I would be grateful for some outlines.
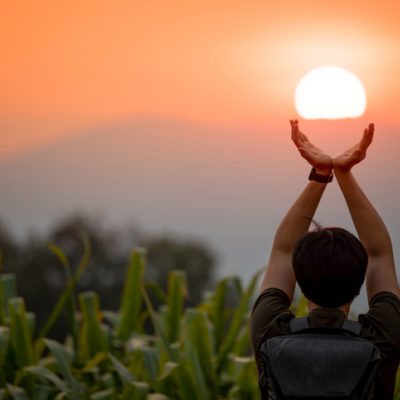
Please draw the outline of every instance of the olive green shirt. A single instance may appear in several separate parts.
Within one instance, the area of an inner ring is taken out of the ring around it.
[[[399,364],[400,356],[400,300],[395,294],[388,292],[379,292],[371,298],[369,311],[365,314],[359,314],[358,319],[362,326],[360,337],[369,340],[375,344],[381,352],[383,360],[380,369],[377,398],[384,400],[393,399],[393,395],[397,369]],[[259,374],[261,370],[261,365],[259,357],[259,351],[263,342],[271,337],[290,334],[288,323],[295,315],[289,310],[290,302],[286,293],[277,288],[269,288],[262,292],[257,299],[254,305],[250,321],[250,327],[251,343]],[[309,315],[310,327],[329,326],[340,328],[346,316],[341,309],[323,308],[318,308],[311,311]]]

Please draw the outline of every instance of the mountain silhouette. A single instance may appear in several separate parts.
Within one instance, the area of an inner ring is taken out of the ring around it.
[[[266,263],[275,231],[282,217],[307,181],[308,168],[291,143],[287,127],[269,132],[242,127],[236,128],[224,128],[166,119],[138,118],[93,129],[25,153],[0,163],[0,177],[1,197],[0,218],[17,236],[22,237],[31,231],[44,232],[56,221],[74,212],[83,212],[103,218],[115,225],[134,223],[149,233],[163,233],[203,240],[216,250],[220,263],[219,275],[235,273],[247,279]],[[359,164],[356,173],[362,185],[384,218],[391,233],[396,256],[400,235],[400,227],[395,182],[399,168],[397,127],[379,127],[365,163]],[[342,226],[355,232],[338,185],[334,182],[329,186],[315,218],[324,225]],[[328,139],[339,148],[352,143],[361,134],[357,131]],[[366,300],[357,302],[365,308]]]
[[[266,184],[266,179],[276,167],[276,158],[269,148],[261,145],[264,136],[264,132],[205,126],[186,122],[161,119],[141,118],[109,125],[53,143],[39,149],[30,151],[0,163],[0,182],[2,189],[2,201],[0,217],[19,237],[30,230],[42,232],[49,228],[53,222],[69,213],[80,211],[104,216],[114,223],[138,222],[148,232],[170,232],[177,235],[188,235],[203,239],[216,249],[226,272],[241,272],[244,262],[255,271],[266,261],[266,231],[259,217],[269,213],[267,202],[278,203],[280,194],[272,195]]]

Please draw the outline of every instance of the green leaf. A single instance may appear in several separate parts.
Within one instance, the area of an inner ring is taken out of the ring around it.
[[[169,399],[166,395],[159,393],[152,393],[147,396],[147,400],[169,400]]]
[[[201,312],[195,309],[189,309],[186,311],[185,326],[185,339],[184,344],[187,363],[193,379],[197,386],[202,399],[211,399],[211,393],[215,394],[216,385],[214,369],[212,358],[212,343],[205,315]]]
[[[52,387],[45,385],[40,385],[36,384],[34,388],[34,391],[33,400],[47,400],[54,389]]]
[[[149,387],[147,383],[143,382],[130,382],[125,386],[121,399],[124,400],[146,400],[149,389]]]
[[[67,278],[67,280],[71,280],[72,278],[72,274],[68,259],[67,258],[65,254],[62,250],[61,248],[54,244],[49,242],[48,244],[47,242],[47,247],[53,252],[60,261],[62,264],[65,270]]]
[[[160,322],[158,317],[153,308],[149,298],[143,285],[143,283],[140,287],[142,295],[147,307],[154,327],[169,357],[173,361],[177,361],[176,355],[169,343],[162,325]]]
[[[60,394],[59,392],[55,398],[55,400],[62,400],[69,395],[67,394],[69,393],[64,392],[60,392]]]
[[[30,328],[30,332],[32,332],[32,334],[35,330],[36,315],[32,312],[26,312],[26,314],[28,322]]]
[[[396,378],[395,382],[394,395],[393,399],[395,400],[399,400],[400,398],[400,368],[398,368],[397,371]]]
[[[233,350],[233,354],[236,356],[244,356],[249,353],[250,339],[250,331],[248,326],[243,326],[240,331],[239,333]]]
[[[83,231],[82,235],[84,247],[84,253],[80,263],[71,281],[70,281],[58,300],[51,313],[50,316],[46,322],[39,335],[39,337],[45,337],[49,333],[60,316],[64,308],[70,299],[73,294],[74,290],[79,279],[86,268],[88,264],[90,256],[90,242],[88,237]]]
[[[66,348],[57,342],[49,339],[45,339],[46,344],[54,356],[57,362],[58,367],[60,372],[66,380],[71,390],[78,393],[83,394],[82,388],[81,387],[76,379],[73,375],[70,369],[70,364],[72,360],[73,356]]]
[[[101,385],[101,387],[103,387],[107,389],[113,389],[114,391],[114,379],[112,374],[110,370],[109,372],[107,372],[100,377],[99,382]]]
[[[158,365],[159,357],[158,352],[155,348],[144,347],[139,350],[142,352],[143,358],[143,365],[148,375],[151,382],[153,382],[157,379],[158,373]]]
[[[81,330],[79,338],[79,354],[82,362],[86,362],[98,352],[104,352],[108,351],[108,345],[106,336],[99,322],[100,314],[99,302],[97,293],[90,291],[79,294],[79,300],[82,316],[82,321]]]
[[[127,276],[126,283],[123,292],[121,304],[121,319],[117,331],[117,335],[121,338],[127,340],[136,328],[137,318],[140,311],[142,300],[140,289],[145,267],[144,258],[144,250],[135,249],[132,254]]]
[[[4,358],[6,354],[7,347],[10,335],[10,331],[8,327],[2,326],[0,326],[0,365],[3,365]]]
[[[7,311],[8,303],[9,299],[17,296],[16,291],[16,282],[15,275],[10,273],[6,274],[2,274],[0,277],[0,325],[6,325],[6,316],[8,315]]]
[[[25,367],[24,370],[40,377],[46,379],[50,381],[61,391],[68,392],[69,390],[65,383],[52,372],[46,368],[42,366],[38,365],[39,366],[33,366]]]
[[[116,358],[110,353],[108,353],[108,356],[113,364],[116,371],[118,373],[122,380],[125,386],[131,382],[137,381],[135,379],[129,370]]]
[[[33,364],[33,347],[31,339],[31,332],[25,308],[24,300],[21,298],[15,297],[17,298],[11,298],[8,303],[8,311],[10,322],[10,331],[11,345],[16,358],[16,362],[19,367],[22,367]]]
[[[12,384],[7,384],[7,390],[14,400],[29,400],[29,399],[24,389],[20,387],[11,385]]]
[[[158,371],[159,353],[156,349],[148,347],[145,345],[138,347],[133,351],[129,365],[129,369],[136,379],[153,383],[157,379],[158,375]]]
[[[201,366],[198,356],[190,341],[185,347],[185,351],[187,362],[188,367],[191,373],[192,380],[196,383],[197,389],[200,395],[201,399],[211,399],[207,389],[204,375]]]
[[[211,321],[213,325],[214,332],[215,350],[218,351],[222,342],[224,334],[225,320],[225,299],[227,290],[228,278],[227,278],[220,281],[217,285],[216,291],[213,297],[213,307],[211,313]]]
[[[164,292],[162,288],[156,283],[151,281],[143,283],[146,290],[152,292],[162,303],[166,304],[168,300],[167,301],[167,296]]]
[[[75,346],[77,345],[78,337],[78,324],[76,318],[76,305],[75,298],[72,294],[67,301],[67,315],[69,330],[73,336]],[[68,286],[68,283],[72,283],[73,279],[71,268],[67,257],[61,248],[52,243],[48,243],[47,245],[49,249],[53,252],[60,261],[64,268]]]
[[[184,294],[186,291],[186,276],[185,271],[173,271],[169,274],[168,285],[167,314],[166,315],[166,332],[167,340],[171,343],[177,341],[179,337],[181,315],[182,313],[184,298]]]
[[[162,373],[155,386],[157,391],[167,393],[173,399],[179,398],[181,400],[202,400],[190,373],[188,372],[187,368],[174,362],[167,362]]]
[[[9,348],[9,344],[10,332],[9,328],[4,326],[0,326],[0,366],[5,366],[5,361],[8,348]],[[8,368],[2,368],[0,367],[0,385],[5,383],[5,376],[8,371]],[[0,395],[0,400],[1,400],[1,396]]]
[[[252,357],[233,357],[235,372],[234,378],[235,386],[234,391],[236,395],[230,398],[250,399],[254,398],[254,394],[258,392],[258,376],[256,368],[255,363]]]
[[[90,398],[94,400],[103,400],[112,399],[114,394],[115,394],[115,390],[113,388],[109,388],[109,389],[102,390],[94,393],[90,395]]]
[[[103,361],[108,358],[108,354],[105,352],[99,352],[91,359],[90,359],[83,369],[82,368],[81,372],[87,372],[93,368],[97,366]]]
[[[259,271],[259,272],[255,274],[245,292],[242,294],[238,308],[234,314],[227,333],[222,344],[221,345],[217,359],[217,373],[221,372],[227,359],[229,352],[231,352],[235,345],[237,338],[239,332],[242,326],[245,316],[249,309],[250,304],[260,275],[263,271]]]

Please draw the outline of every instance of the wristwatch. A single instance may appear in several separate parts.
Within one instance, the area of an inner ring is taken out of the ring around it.
[[[333,174],[331,171],[330,175],[322,175],[317,173],[315,168],[313,167],[308,178],[309,180],[313,180],[318,182],[321,183],[328,183],[332,181],[333,179]]]

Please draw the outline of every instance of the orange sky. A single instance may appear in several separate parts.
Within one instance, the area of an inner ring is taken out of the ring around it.
[[[85,0],[73,2],[64,0],[20,1],[1,1],[0,8],[0,125],[2,141],[0,159],[68,135],[78,134],[89,127],[141,115],[165,116],[213,124],[275,127],[295,114],[293,99],[296,84],[308,70],[321,65],[332,64],[347,68],[360,78],[367,92],[366,118],[382,124],[397,124],[397,106],[400,102],[400,4],[396,1],[220,1],[115,1]]]
[[[318,146],[332,155],[355,143],[368,121],[376,122],[376,134],[366,162],[357,167],[357,177],[387,223],[393,239],[396,259],[400,257],[400,221],[397,186],[400,150],[398,112],[400,100],[400,1],[256,0],[168,0],[78,0],[2,0],[0,4],[0,185],[2,192],[0,223],[4,220],[20,236],[32,230],[44,231],[61,216],[77,210],[95,211],[115,222],[137,221],[151,232],[172,232],[204,238],[221,253],[224,272],[249,274],[264,265],[276,226],[306,181],[310,169],[291,142],[288,119],[295,117],[294,96],[297,83],[308,70],[324,65],[335,65],[348,69],[360,79],[366,89],[367,105],[365,115],[358,119],[337,121],[302,121],[300,126]],[[333,182],[315,218],[323,224],[353,228],[339,188]]]

